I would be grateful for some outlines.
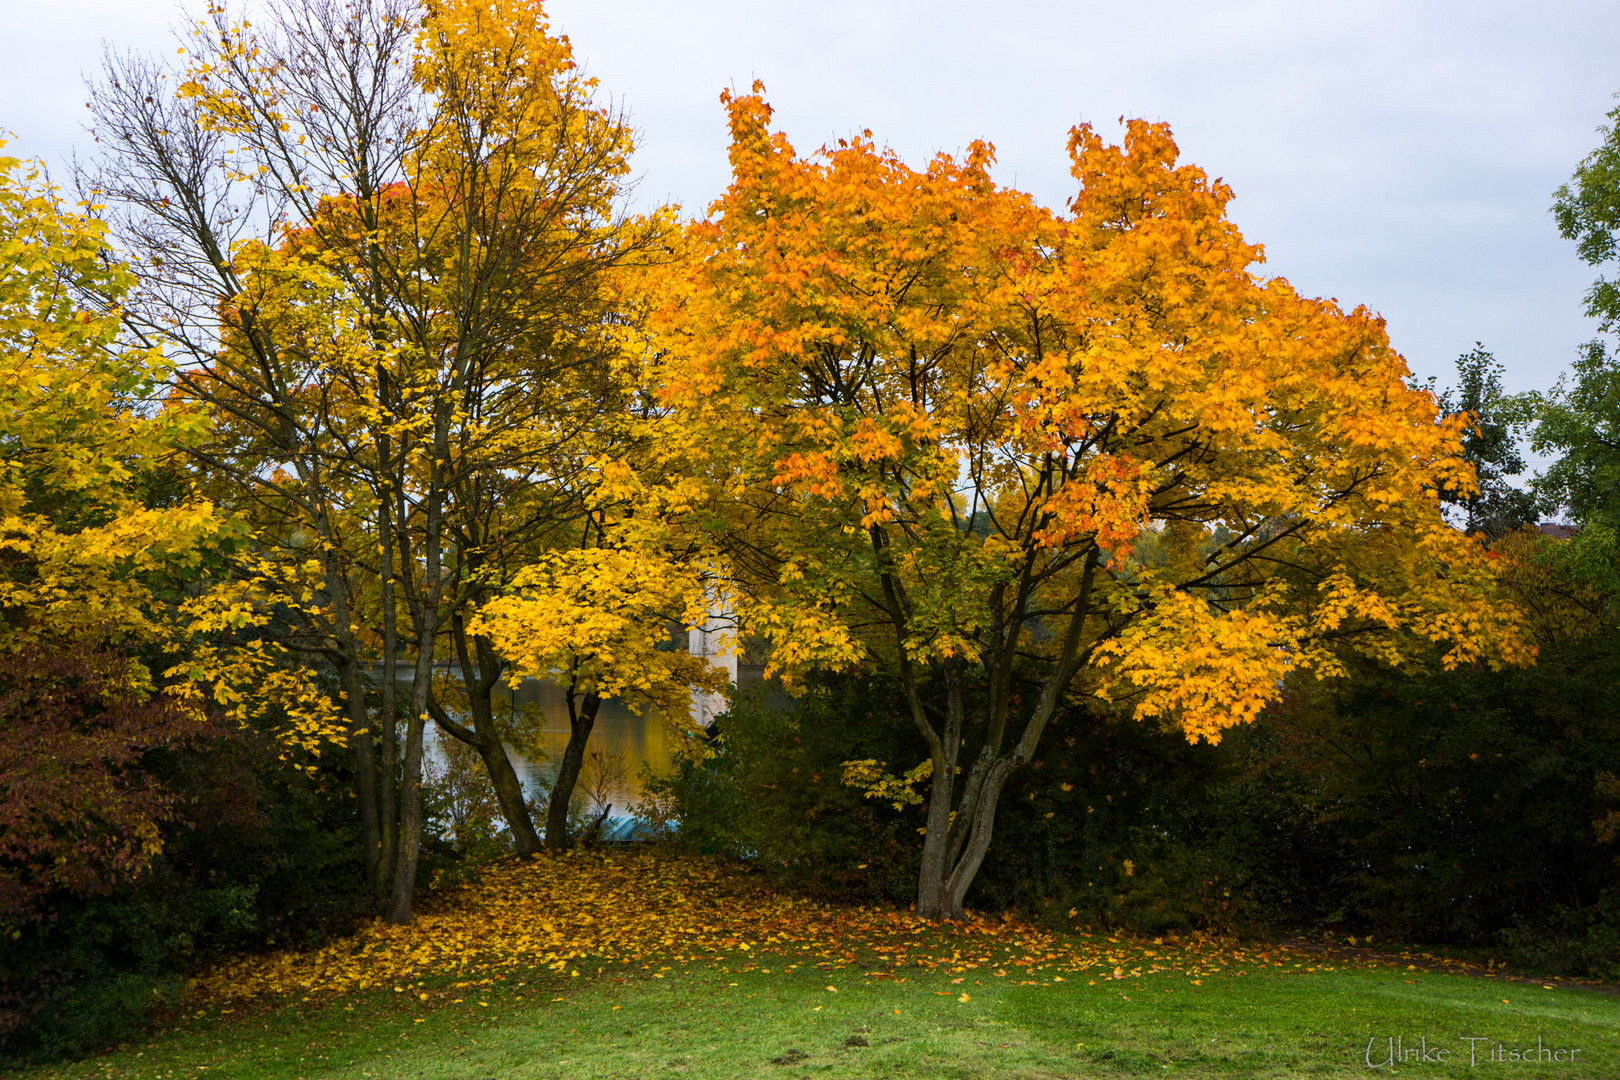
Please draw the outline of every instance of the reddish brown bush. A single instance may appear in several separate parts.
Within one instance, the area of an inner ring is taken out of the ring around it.
[[[176,795],[152,779],[142,761],[151,751],[197,737],[206,725],[195,713],[159,695],[144,695],[130,686],[130,658],[84,646],[57,651],[40,644],[15,653],[0,676],[0,927],[16,927],[44,916],[44,899],[59,889],[82,895],[101,894],[141,873],[161,850],[159,826],[170,814]]]

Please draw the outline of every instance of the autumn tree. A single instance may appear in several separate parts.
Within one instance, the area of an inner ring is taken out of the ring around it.
[[[105,229],[64,206],[37,166],[0,156],[0,932],[41,916],[40,904],[54,891],[93,893],[139,875],[162,848],[158,828],[175,796],[148,783],[139,761],[146,751],[193,737],[204,727],[200,710],[161,691],[164,680],[131,654],[140,649],[174,655],[188,634],[163,586],[194,578],[221,538],[220,525],[208,503],[184,498],[162,507],[141,496],[179,443],[194,434],[185,423],[143,412],[142,404],[164,376],[161,356],[116,348],[117,307],[86,308],[79,298],[89,290],[116,304],[130,285],[130,274],[108,260]]]
[[[390,919],[408,921],[419,846],[424,723],[437,710],[447,732],[478,747],[520,851],[539,847],[489,699],[506,665],[466,619],[581,513],[570,487],[583,470],[593,419],[610,409],[611,297],[603,278],[652,242],[656,227],[628,221],[615,208],[631,145],[627,125],[593,99],[594,82],[576,69],[566,39],[552,34],[534,0],[342,3],[331,0],[281,0],[251,24],[218,6],[194,29],[180,70],[114,58],[93,103],[107,164],[90,182],[107,202],[142,283],[126,313],[127,332],[175,355],[177,403],[216,418],[221,438],[195,457],[205,475],[254,516],[263,542],[240,570],[245,585],[289,617],[287,642],[333,664],[342,678],[357,765],[368,863]],[[470,703],[465,725],[433,707],[432,668],[448,635]],[[402,650],[413,659],[409,702],[396,702],[393,661]],[[379,720],[366,707],[364,666],[381,660]]]
[[[672,642],[672,630],[705,623],[714,586],[711,553],[689,526],[694,492],[690,479],[629,466],[625,449],[669,442],[669,432],[656,432],[662,418],[628,415],[623,420],[624,439],[615,456],[596,463],[601,480],[570,544],[559,544],[515,573],[505,593],[487,602],[475,617],[475,631],[508,658],[514,677],[550,678],[564,692],[570,731],[548,801],[545,843],[553,850],[569,848],[568,811],[602,701],[617,698],[637,712],[654,709],[664,722],[680,727],[690,723],[693,689],[722,693],[728,689],[727,672]]]
[[[998,800],[1008,777],[1035,757],[1046,727],[1064,701],[1098,698],[1208,741],[1255,716],[1290,671],[1339,674],[1346,648],[1396,664],[1438,642],[1447,664],[1528,660],[1511,614],[1495,606],[1481,548],[1442,521],[1435,489],[1473,485],[1457,456],[1463,421],[1437,419],[1432,397],[1412,390],[1376,316],[1298,295],[1285,280],[1254,276],[1260,254],[1224,216],[1231,190],[1182,164],[1167,127],[1132,121],[1120,148],[1081,125],[1068,143],[1079,191],[1063,216],[991,181],[992,149],[981,143],[915,171],[862,135],[803,159],[768,125],[770,109],[756,92],[730,96],[732,186],[688,235],[693,250],[658,317],[664,388],[726,518],[715,525],[740,586],[732,602],[745,629],[769,639],[773,667],[789,679],[812,668],[885,668],[899,680],[924,759],[904,777],[875,762],[850,762],[851,779],[886,794],[913,778],[926,784],[926,831],[916,909],[930,918],[957,918],[992,838]]]
[[[140,477],[161,465],[197,429],[180,418],[144,416],[140,408],[160,384],[166,368],[160,354],[117,348],[119,306],[133,281],[127,270],[108,260],[106,230],[99,223],[65,209],[38,167],[0,156],[0,449],[0,518],[4,554],[0,561],[0,649],[7,652],[45,636],[64,644],[116,640],[155,641],[169,636],[164,616],[147,576],[196,568],[220,532],[210,504],[187,499],[167,508],[150,508],[140,499]],[[100,306],[85,306],[85,295],[99,297]]]

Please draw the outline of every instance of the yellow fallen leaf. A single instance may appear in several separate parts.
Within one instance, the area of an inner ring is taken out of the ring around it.
[[[970,996],[967,992],[963,992],[957,999],[960,1003],[966,1003],[970,1001]]]

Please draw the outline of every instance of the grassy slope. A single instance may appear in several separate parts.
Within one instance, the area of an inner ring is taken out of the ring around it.
[[[490,987],[444,988],[468,997],[420,1003],[413,992],[370,991],[331,1002],[191,1018],[179,1028],[98,1059],[29,1073],[28,1079],[228,1077],[238,1080],[392,1077],[435,1080],[577,1077],[1076,1077],[1145,1074],[1239,1077],[1369,1074],[1365,1047],[1375,1039],[1375,1062],[1384,1059],[1389,1037],[1451,1049],[1451,1061],[1402,1067],[1404,1075],[1481,1076],[1536,1072],[1598,1080],[1620,1077],[1620,998],[1587,991],[1391,969],[1213,976],[1200,982],[1168,973],[1121,980],[1077,978],[1042,985],[985,972],[916,971],[904,979],[801,967],[785,972],[768,958],[753,958],[754,971],[702,965],[658,973],[615,967],[571,979],[543,971],[533,982],[514,974]],[[1538,1034],[1547,1046],[1581,1051],[1575,1064],[1527,1065],[1491,1061],[1491,1046],[1534,1044]],[[1486,1036],[1472,1070],[1460,1035]]]
[[[1620,998],[1585,990],[1419,970],[1422,954],[1384,967],[1365,956],[1313,955],[1262,944],[1055,934],[1008,917],[939,927],[893,909],[828,905],[776,892],[761,878],[724,863],[641,854],[569,856],[491,866],[468,888],[433,897],[410,928],[373,924],[313,952],[241,957],[198,980],[187,1015],[149,1039],[86,1062],[30,1071],[27,1080],[181,1077],[460,1080],[572,1077],[1077,1077],[1140,1074],[1241,1077],[1367,1074],[1368,1043],[1381,1062],[1391,1041],[1450,1050],[1449,1060],[1404,1065],[1404,1075],[1477,1077],[1533,1070],[1567,1078],[1620,1079]],[[1574,1062],[1528,1065],[1492,1060],[1493,1047],[1535,1045],[1581,1051]],[[1471,1069],[1462,1036],[1484,1036]]]

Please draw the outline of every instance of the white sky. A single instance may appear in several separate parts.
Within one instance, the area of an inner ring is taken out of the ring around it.
[[[669,198],[699,212],[728,182],[720,89],[763,79],[779,125],[802,153],[866,127],[914,164],[983,136],[998,146],[998,176],[1059,207],[1072,195],[1064,143],[1069,126],[1084,119],[1114,139],[1121,114],[1171,123],[1184,156],[1235,187],[1232,217],[1268,251],[1267,272],[1287,277],[1303,292],[1366,305],[1387,317],[1392,339],[1418,374],[1450,382],[1454,358],[1479,339],[1507,366],[1509,390],[1548,386],[1594,328],[1581,314],[1581,297],[1595,275],[1557,234],[1548,211],[1552,192],[1599,141],[1596,129],[1620,87],[1620,5],[1611,0],[1444,0],[1163,0],[1159,2],[843,0],[551,0],[553,29],[571,36],[579,59],[628,110],[642,134],[637,162],[642,203]],[[83,133],[83,75],[97,70],[103,39],[122,49],[174,51],[168,28],[203,5],[169,0],[0,0],[0,127],[16,134],[6,153],[46,158],[58,172],[69,153],[93,151]]]

